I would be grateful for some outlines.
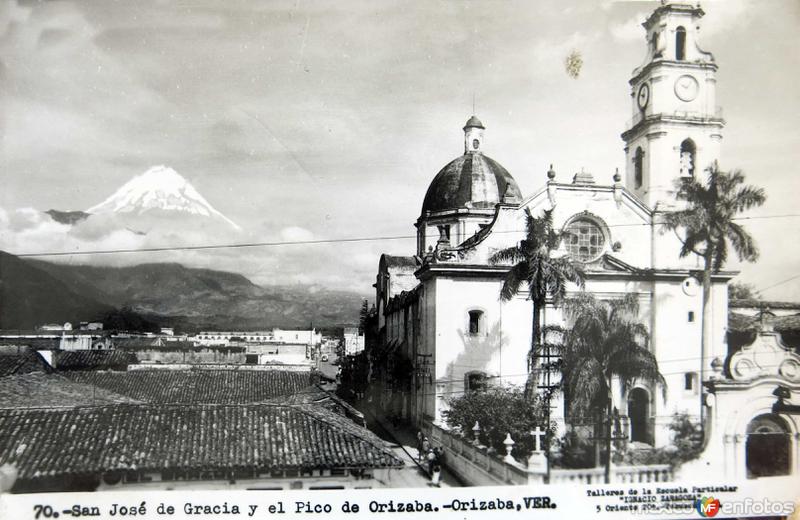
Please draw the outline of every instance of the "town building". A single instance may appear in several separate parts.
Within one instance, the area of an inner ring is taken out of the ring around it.
[[[800,392],[800,375],[794,355],[771,331],[767,333],[770,355],[786,365],[780,370],[744,370],[738,376],[730,371],[736,356],[753,365],[752,353],[732,351],[728,342],[728,282],[737,274],[726,270],[713,275],[709,308],[710,336],[701,350],[703,305],[698,273],[703,264],[699,256],[680,257],[681,241],[676,233],[662,233],[663,215],[685,206],[675,195],[680,180],[699,176],[720,158],[724,121],[715,102],[717,64],[712,54],[700,48],[699,35],[704,9],[691,3],[662,3],[645,21],[647,53],[644,63],[633,71],[628,88],[632,117],[622,137],[626,161],[623,173],[581,171],[569,177],[552,169],[542,173],[542,186],[529,196],[521,192],[512,174],[485,153],[490,143],[487,127],[474,114],[464,125],[464,153],[443,167],[428,186],[417,222],[417,249],[402,257],[382,255],[375,285],[379,340],[370,352],[372,379],[386,413],[407,418],[423,429],[442,425],[448,399],[493,384],[525,384],[534,310],[525,292],[506,302],[498,297],[509,266],[489,261],[496,251],[517,245],[525,236],[527,212],[537,217],[551,210],[555,228],[569,232],[559,252],[582,264],[586,274],[585,290],[604,300],[634,294],[640,306],[639,319],[649,330],[649,344],[668,386],[664,389],[639,382],[626,391],[614,384],[613,406],[621,413],[622,429],[631,442],[662,448],[671,442],[670,422],[677,412],[735,439],[726,443],[739,451],[725,459],[739,469],[723,474],[750,475],[743,445],[763,427],[782,439],[792,472],[800,471],[797,412],[789,412]],[[561,309],[547,304],[545,323],[569,326]],[[736,421],[721,428],[714,424],[738,409]],[[564,430],[564,402],[558,401],[555,414]],[[772,408],[779,385],[784,408]],[[723,456],[707,451],[716,469]]]
[[[355,355],[363,351],[365,346],[364,339],[365,341],[364,334],[359,334],[359,329],[355,327],[345,327],[343,330],[344,352],[346,356]]]
[[[11,464],[18,475],[11,492],[85,491],[111,489],[336,489],[392,486],[394,476],[405,464],[380,438],[364,427],[364,417],[345,402],[320,388],[313,373],[275,370],[243,370],[141,369],[129,371],[109,370],[68,370],[56,373],[29,349],[4,349],[0,354],[0,440],[0,465]]]

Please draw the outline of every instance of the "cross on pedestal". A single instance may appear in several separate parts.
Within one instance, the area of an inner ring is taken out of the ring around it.
[[[539,426],[536,426],[536,428],[530,432],[534,439],[534,447],[533,451],[537,452],[544,451],[541,449],[542,443],[542,436],[546,435],[546,431],[541,430]]]

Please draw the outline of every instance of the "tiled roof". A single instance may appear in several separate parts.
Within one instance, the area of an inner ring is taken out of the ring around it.
[[[0,377],[18,374],[23,374],[33,372],[51,372],[52,368],[47,363],[37,352],[27,347],[3,346],[0,350]]]
[[[55,362],[57,370],[76,370],[93,369],[114,368],[123,370],[130,364],[136,364],[138,361],[134,353],[115,350],[76,350],[74,351],[62,351],[57,353],[55,357]]]
[[[73,381],[93,385],[140,401],[156,403],[203,403],[236,404],[260,402],[283,395],[291,394],[307,388],[314,382],[311,372],[282,371],[274,370],[265,371],[245,370],[157,370],[134,370],[126,372],[98,371],[75,371],[64,374]]]
[[[18,467],[21,480],[121,470],[152,472],[175,469],[217,471],[251,469],[260,473],[276,470],[303,469],[399,467],[404,464],[374,434],[331,412],[311,406],[255,405],[115,405],[100,407],[26,410],[14,409],[0,410],[0,464],[10,462]]]
[[[756,325],[758,321],[758,317],[749,316],[729,311],[728,316],[728,330],[736,332],[741,332],[752,331],[757,329]]]
[[[728,326],[729,330],[737,332],[755,331],[759,329],[760,325],[760,318],[757,316],[748,316],[733,312],[729,312],[728,319]],[[780,316],[770,317],[768,323],[778,332],[789,332],[793,333],[800,332],[800,315],[792,315],[790,316]]]
[[[358,410],[342,399],[331,392],[325,390],[315,385],[291,395],[283,396],[274,398],[267,401],[268,403],[290,405],[314,405],[348,418],[357,424],[362,426],[366,425],[364,415]]]
[[[60,337],[56,338],[4,338],[0,339],[0,346],[20,346],[18,345],[28,346],[36,350],[49,350],[58,349],[61,341]]]
[[[383,258],[387,267],[410,267],[415,268],[419,266],[419,263],[416,257],[412,256],[399,256],[384,254]]]
[[[0,408],[72,407],[94,405],[102,405],[118,403],[133,403],[137,401],[127,397],[99,388],[84,384],[74,382],[58,374],[47,374],[40,372],[24,374],[4,377],[0,378]]]
[[[767,301],[765,301],[754,299],[732,299],[729,303],[729,307],[734,308],[751,308],[762,309],[766,308],[775,309],[800,309],[800,302]]]
[[[151,337],[114,337],[112,340],[115,348],[129,348],[133,349],[138,348],[149,348],[160,347],[163,343],[162,339],[158,337],[153,338]]]

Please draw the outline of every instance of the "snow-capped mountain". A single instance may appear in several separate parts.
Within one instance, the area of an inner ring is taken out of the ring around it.
[[[171,168],[162,165],[153,167],[130,180],[104,201],[85,211],[91,214],[129,214],[142,215],[149,212],[177,212],[208,217],[222,220],[239,231],[240,227],[217,210],[183,177]]]

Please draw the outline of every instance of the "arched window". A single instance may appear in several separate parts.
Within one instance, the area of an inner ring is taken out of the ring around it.
[[[755,478],[769,476],[788,475],[791,471],[790,464],[791,442],[791,436],[785,422],[781,417],[774,414],[765,414],[755,418],[747,425],[746,458],[747,478]]]
[[[684,374],[684,390],[696,394],[698,389],[697,386],[697,372],[688,372]]]
[[[472,371],[465,374],[465,386],[466,392],[482,391],[488,387],[488,378],[486,372],[476,371]]]
[[[686,32],[685,27],[679,26],[676,31],[676,60],[685,60],[686,42]]]
[[[634,155],[634,174],[635,188],[640,188],[643,183],[643,163],[644,153],[641,147],[637,147],[636,151]]]
[[[690,178],[694,176],[696,159],[696,146],[691,139],[685,139],[680,146],[680,176],[683,178]]]
[[[635,388],[629,393],[628,402],[628,415],[630,423],[630,440],[633,442],[641,442],[647,444],[652,444],[649,415],[650,401],[648,392],[642,388]]]
[[[469,327],[468,325],[469,334],[474,335],[482,334],[484,332],[483,317],[483,312],[479,310],[473,310],[468,312],[469,318]]]

